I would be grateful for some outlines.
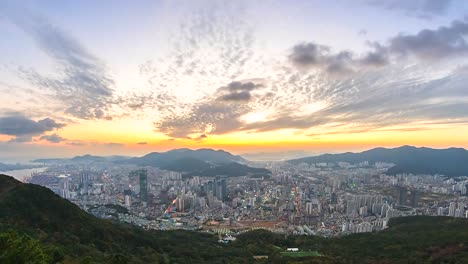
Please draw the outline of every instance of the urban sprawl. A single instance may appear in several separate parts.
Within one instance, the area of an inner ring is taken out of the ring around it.
[[[270,170],[272,174],[254,174],[238,177],[228,177],[221,175],[210,177],[202,175],[188,177],[181,172],[167,171],[151,167],[140,168],[135,166],[105,163],[49,165],[45,172],[35,173],[26,181],[44,186],[74,203],[84,210],[98,217],[137,225],[147,229],[169,230],[174,229],[197,230],[219,234],[220,242],[228,243],[238,234],[249,230],[262,228],[278,233],[302,235],[317,235],[327,237],[356,233],[379,231],[386,228],[390,218],[414,215],[443,215],[468,218],[467,177],[448,178],[441,175],[423,175],[401,174],[393,176],[384,174],[392,165],[384,162],[372,164],[366,162],[355,164],[342,162],[293,165],[285,162],[263,162],[255,165]]]

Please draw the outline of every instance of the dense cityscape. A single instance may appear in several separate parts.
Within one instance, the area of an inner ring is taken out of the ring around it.
[[[98,1],[0,0],[0,199],[0,264],[342,264],[468,264],[468,0],[348,0],[322,1],[300,0],[102,0]]]
[[[109,162],[84,163],[50,164],[44,172],[33,173],[27,182],[42,185],[76,204],[85,211],[101,218],[107,218],[151,229],[167,230],[178,229],[196,230],[218,234],[222,242],[233,240],[239,233],[259,228],[282,234],[315,235],[327,237],[358,233],[378,231],[385,229],[390,218],[417,215],[448,216],[468,218],[468,199],[467,194],[468,176],[447,178],[442,175],[415,175],[406,173],[391,176],[384,174],[393,164],[383,162],[351,164],[346,162],[309,164],[305,163],[294,164],[287,162],[258,162],[249,164],[268,169],[269,173],[230,177],[223,175],[210,176],[200,175],[189,176],[182,172],[163,170],[153,167],[140,167],[133,165],[121,165]]]

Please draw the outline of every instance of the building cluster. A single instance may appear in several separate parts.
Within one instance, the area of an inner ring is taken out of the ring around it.
[[[99,217],[110,218],[152,229],[178,229],[203,230],[221,235],[235,235],[252,229],[263,228],[274,232],[304,235],[336,236],[346,234],[378,231],[387,228],[390,218],[414,215],[435,215],[457,217],[468,217],[467,177],[448,178],[441,175],[414,175],[410,174],[386,175],[386,170],[393,165],[383,162],[372,164],[367,163],[351,164],[346,162],[306,164],[292,164],[280,162],[258,164],[270,170],[272,174],[258,175],[247,175],[238,177],[197,175],[146,167],[142,168],[132,165],[119,165],[108,163],[97,164],[55,165],[30,178],[30,182],[46,186],[61,196],[75,203],[85,210]]]

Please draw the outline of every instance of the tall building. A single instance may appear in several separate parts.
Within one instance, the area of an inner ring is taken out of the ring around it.
[[[129,208],[131,207],[131,190],[124,190],[124,193],[125,205],[128,209]]]
[[[64,175],[60,175],[59,178],[59,186],[60,196],[63,198],[67,199],[71,198],[70,196],[69,185],[69,181],[68,177]]]
[[[139,176],[140,190],[140,198],[143,202],[147,202],[148,197],[147,196],[147,190],[148,186],[147,181],[147,169],[142,169],[138,171]]]
[[[463,217],[463,213],[464,213],[462,210],[457,208],[455,211],[455,215],[453,216],[458,217]]]
[[[460,191],[462,195],[466,195],[467,194],[467,190],[466,186],[462,186],[460,190]]]
[[[255,206],[255,199],[256,201],[255,197],[249,197],[248,200],[249,201],[248,204],[251,208],[254,208]]]
[[[451,202],[449,206],[449,209],[448,216],[455,216],[456,204],[456,202]]]
[[[222,201],[227,194],[227,183],[225,178],[218,178],[215,180],[214,189],[214,194],[218,200]]]
[[[223,200],[223,190],[221,181],[218,180],[218,178],[215,182],[215,189],[214,193],[217,199],[219,200]]]
[[[377,215],[381,215],[382,211],[382,207],[383,205],[381,204],[376,203],[372,204],[371,210],[372,214]]]
[[[206,188],[206,194],[210,193],[211,192],[214,196],[215,191],[215,187],[213,186],[215,186],[213,181],[208,181],[205,186]]]
[[[383,206],[382,204],[381,214],[379,214],[383,217],[387,217],[387,213],[390,207],[389,208],[388,204],[384,204]]]
[[[185,210],[185,197],[183,196],[181,196],[176,199],[176,207],[177,211],[182,212]]]
[[[410,198],[411,206],[413,207],[417,207],[418,205],[418,201],[419,195],[417,191],[418,190],[413,190],[412,189]]]
[[[338,198],[336,193],[335,192],[331,194],[331,204],[337,204]]]
[[[367,206],[363,206],[365,207],[360,207],[359,210],[359,215],[361,216],[365,216],[363,217],[367,216],[367,212],[368,210]]]
[[[206,209],[206,199],[203,197],[201,197],[197,200],[199,200],[198,203],[199,203],[199,207],[204,209],[205,207]]]
[[[348,215],[357,214],[360,207],[359,208],[360,204],[359,201],[352,200],[348,200],[346,204],[346,214]]]
[[[444,215],[445,208],[441,207],[439,207],[437,211],[437,214],[440,216]]]
[[[398,204],[401,205],[406,205],[407,195],[407,189],[403,187],[399,187],[398,190],[399,191],[398,196]]]
[[[81,188],[84,193],[88,193],[88,188],[90,183],[92,182],[91,175],[88,171],[82,171],[80,175],[80,179],[79,183]]]
[[[313,211],[313,207],[312,202],[307,202],[306,205],[306,213],[309,215],[311,215]]]

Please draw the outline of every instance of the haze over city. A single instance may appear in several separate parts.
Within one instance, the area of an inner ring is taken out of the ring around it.
[[[67,157],[89,153],[99,155],[137,155],[183,147],[223,149],[237,154],[267,152],[293,153],[289,157],[298,157],[297,153],[313,153],[359,151],[379,146],[390,147],[409,145],[443,148],[455,146],[468,148],[468,91],[466,87],[468,80],[467,1],[370,1],[273,1],[1,1],[0,8],[0,157],[10,160],[43,157]]]

